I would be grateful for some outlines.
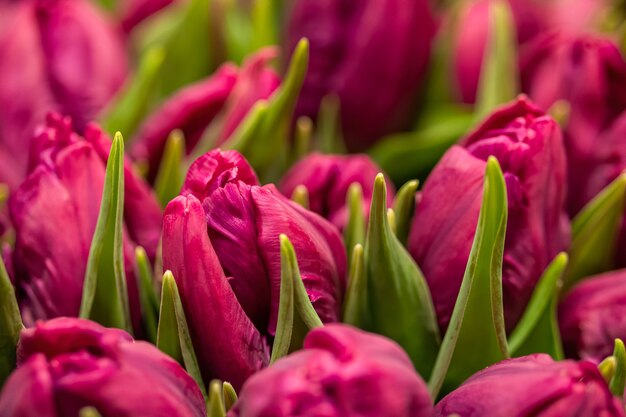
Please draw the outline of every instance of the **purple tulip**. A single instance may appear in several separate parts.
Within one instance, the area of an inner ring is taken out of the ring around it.
[[[537,354],[503,361],[476,373],[458,388],[440,401],[435,408],[434,417],[447,417],[455,414],[461,417],[485,417],[489,416],[524,417],[564,417],[587,416],[622,417],[626,415],[620,400],[612,395],[606,383],[595,365],[588,361],[576,362],[571,360],[555,362],[547,354]]]
[[[315,116],[318,112],[321,99],[328,94],[337,94],[341,103],[341,121],[348,147],[353,150],[363,150],[383,135],[406,126],[413,111],[413,105],[428,63],[431,43],[435,30],[435,22],[427,0],[340,0],[297,0],[288,23],[287,42],[289,50],[293,50],[299,40],[305,36],[310,41],[310,60],[308,72],[300,96],[296,111],[297,115]]]
[[[606,357],[612,354],[615,338],[626,338],[626,270],[623,269],[588,278],[573,289],[562,302],[559,308],[559,321],[563,343],[568,356],[591,360],[598,363]]]
[[[28,147],[34,128],[43,121],[48,111],[57,111],[72,116],[79,131],[107,104],[123,83],[127,72],[127,61],[122,34],[87,0],[24,0],[11,5],[2,6],[0,22],[0,132],[0,180],[13,187],[21,180],[25,172]]]
[[[415,371],[406,353],[394,342],[384,337],[364,332],[346,325],[333,324],[311,331],[306,337],[303,350],[283,358],[268,368],[253,376],[244,386],[237,403],[227,417],[279,417],[296,416],[358,417],[430,417],[432,412],[432,404],[425,384]]]
[[[255,103],[259,100],[267,99],[279,86],[281,78],[268,66],[268,61],[276,56],[275,49],[267,48],[250,57],[240,69],[229,63],[223,65],[211,77],[183,89],[172,97],[143,124],[133,144],[131,152],[135,159],[147,161],[149,165],[149,176],[152,181],[156,175],[169,134],[176,129],[180,129],[185,137],[187,154],[191,153],[198,143],[206,129],[214,121],[221,123],[216,146],[223,144],[235,130]],[[221,120],[215,120],[220,115]]]
[[[483,179],[487,158],[492,155],[499,160],[507,186],[508,204],[508,218],[503,261],[503,288],[504,310],[507,329],[511,329],[520,317],[542,272],[556,254],[567,248],[569,241],[569,225],[563,207],[565,195],[565,159],[560,130],[555,121],[537,108],[523,96],[516,101],[497,110],[459,145],[454,146],[447,151],[426,181],[416,211],[408,244],[409,250],[422,270],[429,285],[441,327],[445,329],[449,321],[463,277],[475,233],[482,197]]]
[[[304,185],[309,193],[309,209],[327,219],[341,230],[345,227],[348,219],[346,200],[349,187],[354,182],[359,183],[363,193],[365,210],[368,215],[373,192],[373,187],[375,176],[382,171],[367,155],[326,155],[318,153],[313,153],[304,158],[293,166],[284,176],[280,185],[280,189],[283,194],[290,197],[298,185]],[[388,205],[392,204],[394,196],[394,186],[388,181],[387,186],[387,195]]]
[[[206,415],[203,397],[196,383],[179,364],[152,345],[145,342],[136,342],[122,330],[105,328],[91,321],[69,318],[58,318],[47,322],[38,322],[35,327],[22,331],[18,347],[18,367],[8,379],[0,396],[0,416],[75,417],[83,407],[95,407],[103,417],[127,417],[134,416],[157,417],[202,417]]]
[[[84,139],[72,131],[71,120],[52,114],[33,142],[28,178],[11,195],[9,202],[10,217],[15,228],[16,241],[13,256],[14,277],[25,321],[30,324],[39,319],[47,319],[60,316],[77,316],[80,307],[84,275],[89,251],[99,212],[104,181],[105,167],[110,142],[103,132],[93,125],[86,127]],[[154,257],[160,236],[161,222],[160,209],[147,184],[134,175],[128,163],[125,167],[125,232],[124,247],[129,291],[136,325],[139,317],[136,284],[133,273],[134,242],[144,246],[148,254]]]
[[[626,63],[617,46],[610,40],[587,36],[574,36],[561,33],[554,33],[539,38],[521,54],[521,71],[523,88],[542,109],[547,109],[558,100],[566,100],[570,106],[570,113],[564,133],[568,164],[568,183],[575,185],[570,187],[567,204],[570,215],[576,214],[605,184],[598,186],[592,183],[596,168],[606,159],[606,153],[613,151],[611,144],[605,143],[603,133],[612,127],[619,116],[626,108]]]
[[[279,235],[285,233],[294,245],[303,281],[313,305],[323,322],[338,321],[345,284],[346,255],[341,238],[336,228],[322,218],[282,196],[273,185],[261,187],[253,170],[241,155],[234,151],[222,152],[216,149],[198,158],[190,168],[181,196],[170,202],[165,212],[163,239],[163,268],[171,270],[178,284],[205,379],[217,378],[228,381],[239,387],[248,376],[268,363],[269,351],[266,339],[275,333],[279,302],[280,278],[280,258]]]

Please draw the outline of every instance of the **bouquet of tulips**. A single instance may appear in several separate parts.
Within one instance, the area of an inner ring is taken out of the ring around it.
[[[0,0],[0,417],[626,417],[626,2],[613,0]]]

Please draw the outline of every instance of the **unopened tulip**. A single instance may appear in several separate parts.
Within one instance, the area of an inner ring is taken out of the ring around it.
[[[565,195],[565,157],[560,130],[555,121],[537,108],[523,96],[515,101],[497,110],[459,145],[454,146],[447,151],[426,181],[414,217],[408,248],[422,270],[429,285],[441,327],[447,327],[465,271],[476,228],[481,204],[484,173],[487,159],[492,155],[497,158],[502,168],[507,187],[508,205],[508,217],[503,260],[503,294],[506,325],[510,331],[520,317],[543,270],[559,252],[567,248],[569,241],[569,227],[563,207]]]
[[[148,162],[150,179],[155,178],[168,137],[173,130],[178,129],[183,132],[186,143],[186,150],[188,154],[192,152],[209,126],[215,121],[221,124],[214,146],[222,145],[235,130],[251,108],[258,100],[267,99],[280,84],[280,78],[268,65],[268,61],[275,57],[275,51],[271,49],[264,49],[248,59],[240,69],[229,63],[222,65],[215,74],[204,80],[183,89],[163,104],[142,126],[133,144],[131,152],[136,159]]]
[[[30,325],[37,319],[47,319],[60,316],[78,316],[82,293],[83,281],[90,247],[100,208],[108,149],[110,142],[100,129],[93,125],[87,126],[84,138],[73,132],[70,119],[53,114],[48,117],[47,125],[40,130],[33,143],[29,173],[25,181],[10,195],[9,208],[16,238],[13,256],[15,280],[25,321]],[[131,303],[136,313],[138,307],[135,278],[132,273],[133,243],[141,244],[151,256],[155,255],[160,235],[161,219],[158,203],[145,182],[134,175],[128,164],[125,168],[125,233],[124,246]]]
[[[567,204],[570,215],[574,215],[598,192],[612,179],[598,187],[592,183],[596,169],[616,145],[605,142],[604,133],[613,126],[619,116],[626,108],[626,63],[615,43],[610,40],[587,35],[575,36],[563,33],[546,34],[535,41],[524,50],[520,59],[523,89],[542,109],[547,110],[559,100],[567,102],[570,110],[564,130],[564,141],[567,153],[569,190]]]
[[[371,204],[375,176],[382,171],[367,155],[328,155],[313,153],[299,161],[285,174],[280,185],[280,189],[283,194],[289,197],[299,185],[305,186],[308,192],[309,200],[309,209],[323,216],[340,229],[343,229],[347,222],[346,195],[351,184],[355,182],[361,186],[365,208],[368,212]],[[394,195],[392,183],[387,183],[387,194],[388,206],[392,203]]]
[[[311,331],[306,337],[303,350],[288,356],[255,375],[245,384],[235,407],[227,416],[232,417],[284,417],[297,415],[304,416],[349,417],[431,417],[432,404],[425,384],[415,371],[406,353],[394,342],[381,336],[367,333],[345,325],[331,325]]]
[[[298,115],[313,117],[317,114],[322,98],[331,93],[339,97],[341,110],[341,122],[348,147],[353,150],[363,150],[383,135],[405,127],[412,116],[416,96],[428,64],[432,39],[435,31],[435,22],[427,0],[366,0],[357,2],[346,0],[298,0],[294,4],[288,25],[287,42],[289,50],[293,50],[298,41],[304,37],[310,40],[310,63],[296,111]]]
[[[18,347],[18,367],[8,379],[0,396],[0,416],[76,417],[84,407],[94,407],[102,417],[202,417],[206,415],[203,397],[196,383],[179,364],[147,342],[136,342],[126,333],[120,330],[105,328],[91,321],[69,318],[59,318],[44,322],[40,322],[33,328],[22,331]]]
[[[587,278],[570,292],[562,302],[559,308],[559,322],[562,337],[566,352],[568,356],[591,360],[598,363],[608,356],[612,354],[615,338],[626,338],[626,270],[622,269]]]
[[[441,400],[435,407],[434,417],[446,417],[454,415],[461,417],[563,417],[588,416],[622,417],[626,415],[621,400],[613,396],[602,376],[594,364],[586,361],[576,362],[571,360],[556,362],[545,354],[537,354],[503,361],[475,374],[459,387]]]
[[[72,117],[79,131],[100,112],[122,85],[127,75],[127,59],[121,32],[98,11],[91,1],[84,0],[24,0],[2,8],[0,22],[0,134],[0,154],[2,161],[0,172],[0,181],[15,187],[25,173],[27,152],[34,128],[43,121],[48,111],[58,111]]]
[[[205,379],[217,378],[228,381],[239,387],[253,372],[268,364],[269,354],[266,339],[275,334],[279,302],[281,268],[279,234],[286,234],[294,245],[302,278],[312,304],[323,322],[338,321],[345,287],[345,252],[338,230],[318,215],[302,208],[279,193],[273,185],[259,186],[255,173],[245,159],[237,152],[216,150],[199,157],[190,168],[180,197],[170,202],[165,211],[163,239],[163,267],[172,271],[177,282]]]

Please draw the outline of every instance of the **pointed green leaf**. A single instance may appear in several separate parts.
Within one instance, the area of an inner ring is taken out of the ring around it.
[[[548,112],[559,125],[561,128],[565,128],[569,120],[570,115],[571,111],[571,106],[569,102],[565,100],[557,100],[548,110]]]
[[[365,276],[364,253],[362,244],[356,244],[352,252],[350,266],[348,281],[348,286],[344,303],[343,322],[364,329],[372,327],[368,321],[368,307],[367,302],[368,298],[367,289],[367,282]]]
[[[394,202],[394,211],[396,215],[396,235],[401,243],[406,246],[407,241],[415,209],[415,196],[419,183],[416,179],[408,182],[401,187],[396,196]]]
[[[102,417],[102,416],[95,407],[85,407],[81,409],[79,413],[79,417]]]
[[[463,280],[449,324],[428,385],[432,398],[436,398],[443,385],[445,392],[456,387],[472,374],[485,367],[509,357],[505,332],[502,301],[502,261],[507,219],[507,194],[503,174],[495,157],[489,157],[486,168],[482,203],[476,231]]]
[[[295,131],[295,137],[294,162],[304,157],[309,153],[311,149],[313,129],[313,125],[312,121],[309,117],[305,116],[299,116],[296,122]]]
[[[582,209],[572,222],[572,242],[569,250],[570,262],[565,272],[564,289],[567,290],[583,278],[612,269],[615,255],[617,239],[621,222],[623,217],[626,192],[626,173],[619,176]]]
[[[275,12],[277,2],[274,0],[257,0],[252,4],[251,11],[252,35],[252,49],[247,53],[250,53],[263,47],[273,45],[279,45],[281,41],[278,31],[280,27],[280,23],[277,19]]]
[[[0,257],[0,388],[16,366],[16,349],[19,338],[20,331],[24,328],[21,317],[13,286],[10,280],[1,256]]]
[[[168,138],[155,181],[155,191],[158,199],[163,208],[175,197],[179,194],[184,180],[183,163],[183,159],[185,155],[185,140],[183,134],[180,130],[173,130]]]
[[[279,307],[277,327],[270,362],[270,364],[287,355],[288,351],[300,348],[304,337],[309,329],[324,326],[312,305],[301,277],[294,248],[286,235],[280,234],[281,260],[281,279]]]
[[[361,185],[355,182],[350,185],[348,191],[346,204],[348,208],[348,221],[343,233],[344,237],[345,246],[350,258],[353,248],[358,244],[363,245],[365,242],[365,233],[366,223],[364,212],[364,203]]]
[[[135,272],[137,277],[142,315],[144,326],[148,340],[153,343],[156,343],[157,333],[157,317],[159,309],[159,303],[153,285],[154,281],[150,263],[144,249],[139,245],[135,250]]]
[[[175,279],[170,271],[166,271],[163,277],[161,304],[157,336],[157,347],[162,351],[175,359],[184,366],[187,371],[198,384],[202,392],[206,397],[206,390],[195,353],[192,342],[187,322]]]
[[[224,403],[226,411],[227,412],[232,408],[237,401],[238,397],[236,392],[233,386],[228,382],[224,382],[223,385]]]
[[[141,60],[139,68],[130,82],[128,82],[123,91],[119,93],[114,102],[106,111],[102,124],[105,130],[111,133],[118,131],[123,131],[127,136],[132,138],[138,126],[147,115],[150,110],[150,106],[154,100],[154,91],[159,80],[159,72],[165,58],[165,51],[160,47],[152,47],[146,51]]]
[[[547,268],[538,283],[524,314],[509,338],[509,350],[513,356],[522,356],[534,353],[549,353],[556,361],[564,358],[557,318],[557,306],[562,275],[568,260],[566,253],[560,253]]]
[[[382,174],[378,174],[375,181],[365,248],[365,271],[369,308],[367,320],[371,327],[364,329],[389,337],[401,345],[408,354],[419,373],[424,376],[429,376],[439,345],[439,333],[434,308],[428,287],[422,273],[412,258],[394,234],[388,220],[386,202],[386,184]]]
[[[218,380],[212,380],[209,385],[209,389],[207,405],[207,417],[225,417],[226,413],[222,386],[222,382]]]
[[[293,192],[291,196],[291,200],[295,202],[304,208],[309,209],[309,195],[307,187],[303,185],[299,185],[295,187]]]
[[[616,368],[616,361],[615,357],[611,355],[603,360],[598,366],[599,371],[608,385],[615,374]]]
[[[102,199],[99,215],[89,253],[86,269],[80,313],[80,317],[91,319],[107,327],[116,327],[132,332],[124,263],[123,246],[124,177],[124,145],[122,135],[118,132],[114,137],[107,163]]]
[[[626,384],[626,352],[624,344],[621,339],[615,339],[615,344],[613,356],[615,359],[615,372],[609,384],[609,387],[612,393],[617,397],[621,399],[623,398]]]
[[[326,96],[321,100],[318,119],[318,124],[316,134],[319,141],[319,148],[322,152],[330,154],[342,154],[346,152],[345,145],[342,133],[340,105],[340,101],[337,95],[331,94]]]
[[[515,26],[510,8],[507,2],[503,0],[496,0],[489,3],[490,24],[489,37],[483,60],[475,108],[475,114],[476,120],[481,120],[497,106],[512,100],[516,97],[519,91],[517,52],[517,40],[515,30]]]

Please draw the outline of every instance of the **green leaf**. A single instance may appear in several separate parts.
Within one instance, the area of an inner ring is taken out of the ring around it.
[[[248,52],[250,53],[263,47],[273,45],[279,45],[281,42],[278,31],[281,22],[278,21],[275,11],[277,1],[273,0],[257,0],[253,2],[251,9],[252,37],[252,49]]]
[[[428,287],[420,269],[393,232],[388,220],[387,209],[386,186],[383,174],[378,174],[375,181],[364,254],[367,303],[360,303],[369,310],[357,314],[367,317],[366,322],[370,325],[365,329],[388,337],[400,344],[408,354],[419,373],[426,377],[430,374],[439,346],[439,337],[438,326],[432,301]]]
[[[295,107],[296,101],[306,74],[308,63],[309,45],[307,39],[302,39],[294,50],[287,73],[281,85],[266,102],[259,101],[251,110],[228,141],[224,144],[224,148],[237,150],[245,156],[255,169],[264,182],[279,178],[286,167],[288,156],[287,150],[290,140],[291,121]]]
[[[270,362],[272,363],[288,354],[290,350],[300,349],[304,337],[309,330],[323,325],[312,305],[301,277],[294,248],[286,235],[280,234],[281,262],[281,277],[279,306],[277,326]]]
[[[190,375],[198,384],[202,393],[206,396],[206,390],[195,353],[192,342],[187,322],[175,279],[170,271],[166,271],[163,277],[162,292],[159,323],[157,337],[157,347],[163,352],[167,354],[182,364]]]
[[[157,338],[157,327],[159,304],[153,285],[154,281],[150,263],[143,247],[139,246],[135,250],[135,272],[137,277],[142,315],[144,326],[148,340],[155,345]]]
[[[309,153],[311,149],[313,129],[313,122],[308,116],[301,116],[296,121],[294,139],[295,144],[294,155],[294,162],[304,157]]]
[[[475,107],[475,120],[481,120],[497,106],[510,101],[516,97],[519,91],[519,77],[517,67],[517,41],[514,23],[510,7],[505,0],[494,0],[489,4],[490,24],[490,33],[483,60]]]
[[[166,143],[164,151],[155,181],[155,192],[162,207],[164,207],[175,197],[179,194],[184,181],[183,162],[185,154],[185,140],[183,134],[180,130],[174,130],[170,134]]]
[[[79,410],[79,417],[102,417],[102,416],[95,407],[85,407]]]
[[[127,83],[122,92],[115,98],[115,102],[107,109],[102,121],[103,128],[110,133],[117,131],[123,131],[129,137],[133,137],[137,128],[144,119],[150,110],[150,107],[154,99],[154,91],[158,85],[160,68],[164,61],[165,57],[165,51],[160,47],[152,47],[146,51],[142,58],[138,69],[131,81]]]
[[[615,359],[615,372],[609,383],[609,387],[613,395],[623,400],[626,382],[626,352],[623,341],[620,339],[615,339],[615,344],[613,356]]]
[[[561,284],[561,278],[569,260],[565,253],[560,253],[545,270],[536,287],[524,314],[509,338],[509,350],[513,356],[522,356],[534,353],[549,353],[556,361],[564,358],[557,318],[557,306]]]
[[[624,205],[626,193],[626,174],[621,174],[580,211],[572,223],[572,242],[569,249],[570,262],[565,272],[564,289],[568,289],[585,277],[609,270],[613,267],[618,234],[624,213]]]
[[[233,386],[228,382],[224,382],[223,385],[224,403],[226,411],[227,412],[232,408],[237,401],[238,397],[236,392]]]
[[[412,180],[404,184],[397,193],[394,202],[394,210],[396,217],[396,235],[401,243],[406,246],[415,209],[415,195],[420,182],[416,180]]]
[[[122,135],[117,131],[113,140],[107,163],[103,192],[99,215],[89,253],[85,275],[81,306],[79,316],[82,318],[91,319],[107,327],[116,327],[132,333],[126,278],[124,265],[123,242],[124,180],[124,145]]]
[[[207,417],[225,417],[226,411],[222,386],[222,382],[218,380],[212,380],[209,385],[209,389],[207,405]]]
[[[346,204],[348,208],[348,220],[343,233],[344,237],[345,246],[350,258],[353,248],[358,244],[363,245],[365,241],[366,223],[364,212],[364,203],[361,185],[355,182],[350,185],[348,191]]]
[[[615,374],[616,368],[616,361],[615,357],[611,355],[603,360],[598,366],[599,371],[608,385]]]
[[[428,385],[432,398],[436,398],[443,385],[445,392],[456,387],[472,374],[485,367],[509,357],[506,338],[502,302],[502,262],[507,220],[507,194],[503,174],[495,157],[489,157],[486,168],[482,203],[476,231],[463,280],[451,318]]]
[[[348,286],[344,303],[343,316],[343,322],[347,323],[359,328],[370,328],[371,326],[368,320],[368,316],[366,313],[368,310],[367,299],[368,301],[367,287],[367,283],[365,275],[364,254],[363,246],[357,243],[352,251],[348,281]]]
[[[295,202],[304,208],[309,209],[309,195],[307,187],[301,184],[294,188],[294,190],[291,196],[291,200]]]
[[[319,148],[322,152],[330,154],[341,154],[346,153],[344,139],[342,133],[341,120],[340,101],[338,96],[333,93],[322,98],[319,111],[317,130],[316,134],[319,142]]]
[[[223,12],[223,33],[222,33],[227,59],[238,64],[242,63],[246,56],[254,50],[253,45],[253,30],[251,18],[247,13],[246,9],[240,5],[241,2],[237,0],[222,0],[221,5]]]
[[[24,328],[21,317],[13,286],[10,280],[1,256],[0,257],[0,389],[10,374],[16,368],[16,349],[19,339],[20,332]]]

